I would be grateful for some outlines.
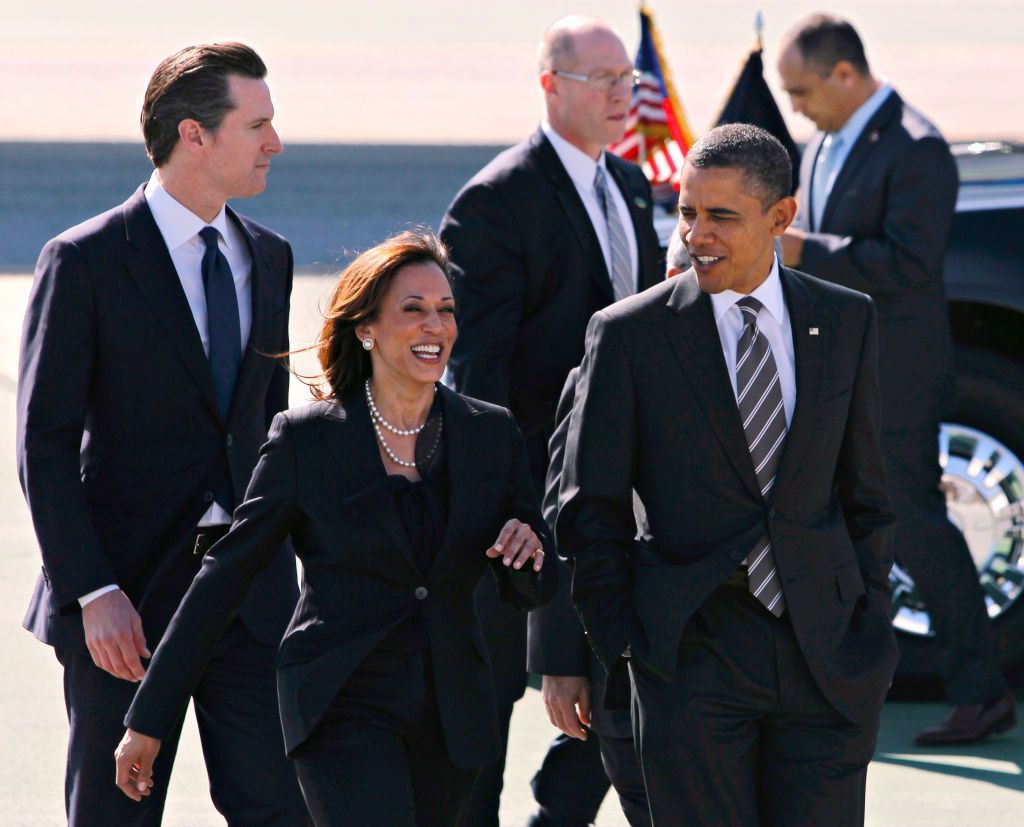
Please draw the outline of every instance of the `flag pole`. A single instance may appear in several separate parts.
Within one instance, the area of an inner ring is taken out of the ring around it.
[[[757,45],[759,50],[763,51],[764,45],[763,39],[764,25],[764,17],[763,12],[759,9],[755,15],[754,25]]]

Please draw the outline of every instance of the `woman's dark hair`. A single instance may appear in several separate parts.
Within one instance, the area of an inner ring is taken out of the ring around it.
[[[195,119],[209,132],[215,132],[220,126],[226,114],[237,106],[230,94],[228,75],[260,80],[266,76],[267,70],[261,58],[251,48],[240,43],[217,43],[186,47],[165,59],[155,70],[146,89],[140,119],[147,153],[155,167],[161,167],[168,161],[179,139],[178,128],[182,120]]]
[[[375,318],[383,298],[398,271],[409,264],[435,263],[451,284],[447,249],[429,230],[406,230],[359,254],[342,272],[328,302],[321,331],[312,349],[316,350],[322,373],[308,383],[316,399],[345,401],[372,373],[370,354],[363,347],[354,330],[361,323]]]

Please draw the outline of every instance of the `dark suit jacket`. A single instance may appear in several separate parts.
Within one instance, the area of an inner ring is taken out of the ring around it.
[[[17,452],[19,473],[43,557],[43,567],[23,625],[52,646],[83,642],[77,598],[105,585],[117,583],[138,608],[151,647],[162,631],[147,624],[147,607],[161,588],[161,575],[189,541],[212,499],[213,485],[228,467],[238,499],[245,490],[272,417],[287,406],[288,374],[283,366],[261,354],[286,351],[292,255],[285,239],[235,213],[229,213],[247,241],[252,261],[252,325],[227,422],[220,419],[209,363],[178,276],[140,187],[124,204],[63,233],[46,245],[40,256],[24,325],[18,388]],[[250,630],[263,640],[278,640],[298,595],[292,555],[282,552],[256,586],[242,616]],[[158,595],[175,602],[179,596]]]
[[[506,568],[499,559],[491,561],[503,598],[525,611],[551,598],[558,573],[550,539],[533,495],[521,437],[508,411],[441,389],[448,454],[449,506],[446,534],[427,573],[420,573],[394,497],[396,478],[388,476],[380,459],[364,396],[357,392],[343,405],[321,402],[281,413],[276,419],[230,534],[212,548],[159,648],[126,719],[126,725],[159,738],[166,734],[179,716],[221,632],[259,570],[268,564],[288,532],[303,566],[302,593],[279,651],[278,690],[286,747],[291,752],[309,736],[340,687],[368,653],[397,625],[420,609],[426,625],[441,720],[450,757],[460,767],[478,766],[496,758],[499,742],[495,699],[487,652],[473,607],[473,592],[487,565],[485,553],[509,517],[529,522],[550,551],[541,573]]]
[[[870,294],[878,309],[884,431],[935,425],[953,399],[953,363],[942,267],[958,189],[958,172],[946,142],[934,126],[893,92],[866,126],[844,164],[826,203],[821,226],[806,239],[800,268],[814,276]],[[809,197],[813,167],[825,135],[817,133],[802,156],[800,207],[795,226],[810,231],[811,217]]]
[[[557,523],[559,551],[574,560],[573,596],[594,650],[607,666],[614,666],[625,648],[667,681],[675,674],[680,637],[691,615],[743,560],[766,529],[770,532],[791,622],[810,671],[835,709],[850,720],[862,722],[878,712],[898,657],[890,622],[887,576],[893,560],[887,541],[892,522],[879,439],[876,314],[868,297],[783,268],[780,273],[792,325],[796,367],[796,406],[770,503],[761,497],[725,363],[709,297],[700,291],[692,271],[596,314],[590,326],[567,442]],[[633,489],[647,510],[641,541],[634,540]]]
[[[547,443],[554,428],[556,406],[568,371],[581,362],[586,326],[593,313],[614,301],[610,279],[593,225],[573,183],[547,138],[539,128],[528,140],[498,155],[458,193],[442,222],[440,234],[451,253],[459,328],[449,367],[453,387],[459,391],[510,408],[524,432],[534,478],[541,493],[547,467]],[[607,166],[629,208],[637,241],[640,290],[664,278],[663,256],[653,227],[651,189],[640,168],[608,153]]]
[[[528,627],[527,670],[536,674],[562,676],[585,676],[590,680],[592,716],[590,728],[599,733],[630,738],[632,731],[628,704],[629,690],[628,675],[623,667],[611,678],[615,683],[612,702],[619,709],[606,709],[606,693],[609,677],[600,663],[592,654],[570,596],[571,568],[561,560],[557,594],[548,605],[529,613]],[[565,445],[576,391],[578,368],[574,368],[568,375],[556,412],[556,427],[549,444],[550,460],[542,508],[545,521],[554,530],[558,509],[558,499]]]

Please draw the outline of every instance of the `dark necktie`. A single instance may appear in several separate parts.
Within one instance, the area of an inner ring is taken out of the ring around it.
[[[594,185],[599,204],[605,217],[608,233],[611,268],[610,276],[615,300],[620,300],[635,293],[635,281],[630,263],[628,241],[616,206],[608,191],[608,186],[604,169],[600,166],[596,167]]]
[[[201,266],[206,299],[209,347],[209,358],[221,419],[226,422],[229,412],[242,355],[239,311],[233,276],[228,262],[218,247],[219,232],[213,227],[207,225],[199,233],[206,247]],[[234,495],[229,472],[215,485],[214,499],[228,514],[232,513],[234,506]]]
[[[242,356],[239,313],[233,276],[228,262],[218,246],[219,233],[214,227],[206,226],[199,233],[206,247],[202,262],[202,273],[206,297],[209,346],[209,359],[220,413],[223,420],[227,419]]]
[[[776,364],[767,338],[757,328],[757,317],[762,305],[758,299],[748,296],[736,302],[742,313],[744,326],[737,344],[736,378],[737,402],[748,446],[763,500],[768,500],[771,495],[787,431],[787,427],[782,392]],[[775,616],[780,617],[785,609],[785,601],[769,534],[765,533],[745,559],[750,592]]]

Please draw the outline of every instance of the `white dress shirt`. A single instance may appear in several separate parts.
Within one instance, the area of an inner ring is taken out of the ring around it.
[[[605,171],[611,201],[618,214],[627,239],[629,260],[633,278],[632,286],[635,293],[638,283],[638,250],[635,230],[627,204],[613,175],[608,172],[604,150],[596,161],[559,135],[545,119],[541,124],[541,128],[554,149],[575,187],[586,209],[599,241],[608,272],[612,273],[612,265],[606,218],[595,190],[594,184],[597,166],[601,166]]]
[[[209,356],[209,330],[205,291],[201,266],[206,247],[198,232],[207,226],[213,226],[219,232],[219,248],[228,261],[234,280],[238,305],[242,350],[244,354],[252,324],[251,279],[251,258],[241,230],[227,217],[225,208],[208,224],[175,199],[161,186],[155,169],[145,189],[145,198],[169,252],[194,319],[205,353]],[[232,518],[218,503],[212,503],[199,522],[198,527],[230,524]],[[82,607],[103,594],[119,588],[112,584],[96,590],[80,598],[79,602]]]
[[[779,274],[778,259],[774,257],[769,277],[750,294],[763,304],[757,319],[758,330],[766,336],[770,345],[779,377],[787,425],[791,424],[796,401],[795,362],[792,329]],[[742,310],[735,304],[746,295],[732,291],[724,291],[710,296],[733,393],[737,396],[736,375],[736,347],[744,325]]]

